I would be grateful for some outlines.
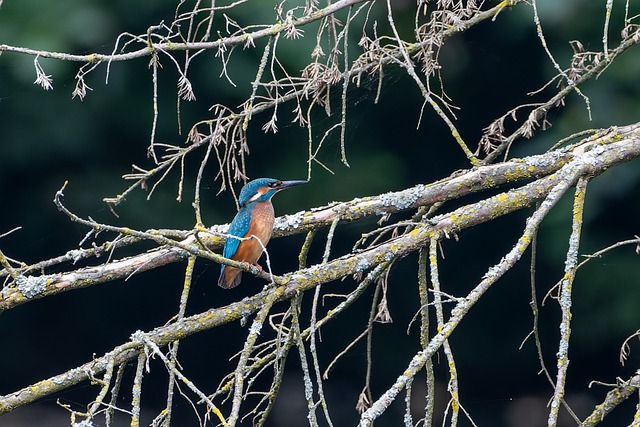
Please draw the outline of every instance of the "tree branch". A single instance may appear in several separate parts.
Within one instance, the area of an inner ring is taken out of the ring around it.
[[[149,42],[147,47],[130,52],[110,55],[95,53],[80,55],[38,50],[2,44],[0,46],[0,53],[9,52],[29,55],[44,58],[49,58],[67,61],[93,63],[102,62],[125,61],[153,55],[160,51],[196,51],[202,49],[209,50],[232,47],[238,45],[246,44],[248,40],[254,41],[261,38],[274,36],[280,33],[287,31],[290,26],[303,26],[331,15],[340,10],[368,0],[339,0],[324,8],[310,13],[298,19],[294,19],[289,23],[277,23],[260,30],[245,33],[239,36],[226,37],[210,42],[195,42],[177,43],[173,42],[153,43]]]
[[[364,273],[395,258],[399,258],[427,246],[433,237],[441,238],[517,210],[530,206],[538,201],[546,199],[530,220],[517,246],[497,265],[488,272],[486,278],[453,310],[452,315],[439,334],[432,338],[427,348],[416,356],[408,368],[409,376],[399,378],[398,383],[363,414],[362,425],[366,425],[390,403],[407,381],[442,344],[481,295],[514,263],[518,260],[528,245],[527,239],[559,197],[581,177],[598,175],[613,166],[640,156],[640,123],[615,129],[605,135],[579,143],[556,152],[547,153],[548,157],[536,156],[537,161],[547,160],[543,169],[555,160],[564,159],[566,163],[559,170],[523,186],[435,217],[416,226],[409,232],[372,248],[280,276],[281,286],[270,287],[255,295],[221,308],[215,308],[170,325],[157,328],[115,348],[105,355],[79,367],[0,398],[0,414],[62,390],[105,371],[110,363],[117,365],[136,358],[143,347],[141,336],[161,347],[190,335],[237,320],[246,318],[261,309],[266,301],[279,302],[293,297],[316,286],[358,273]],[[356,215],[354,210],[336,210],[335,207],[370,210],[371,214],[408,209],[423,200],[428,200],[429,186],[419,186],[420,192],[408,192],[413,195],[409,201],[403,192],[402,204],[391,194],[357,200],[281,218],[278,223],[281,235],[326,224],[338,215],[352,221]],[[176,248],[163,248],[144,255],[152,258],[162,252],[164,257],[177,256]],[[536,165],[519,160],[510,162],[532,172],[536,170]],[[483,167],[466,172],[477,178],[466,184],[477,183],[478,173]],[[17,305],[18,298],[9,299],[5,298],[2,303]],[[451,178],[460,184],[462,176]],[[126,263],[138,257],[116,262]],[[378,212],[373,206],[386,209]],[[438,184],[446,187],[450,182]],[[485,174],[484,178],[493,177]]]
[[[570,146],[546,153],[493,165],[484,166],[457,173],[450,177],[427,185],[420,185],[404,190],[330,205],[277,218],[274,228],[275,237],[281,237],[329,226],[338,218],[340,222],[349,222],[370,217],[396,213],[454,199],[500,186],[542,177],[522,189],[521,199],[512,206],[502,205],[503,210],[493,211],[494,206],[489,203],[489,212],[497,216],[529,206],[541,197],[557,179],[555,173],[563,166],[581,156],[602,152],[602,158],[593,158],[598,174],[607,168],[637,157],[640,146],[640,123],[616,127]],[[181,242],[163,241],[172,244],[142,254],[92,267],[88,267],[68,272],[25,277],[23,281],[6,286],[0,294],[0,311],[18,306],[30,300],[124,278],[184,259],[189,252],[201,256],[205,254],[192,235]],[[216,249],[222,246],[228,225],[219,225],[211,228],[209,232],[199,232],[200,241],[209,249]],[[481,214],[462,217],[441,216],[441,221],[450,222],[449,227],[454,232],[486,220]],[[206,257],[220,262],[223,258],[212,253]],[[230,261],[230,265],[245,269],[243,265]],[[2,270],[0,277],[8,275],[8,271]],[[24,274],[20,268],[15,268],[17,274]],[[33,271],[33,267],[24,267],[25,271]],[[124,231],[116,227],[113,231]]]

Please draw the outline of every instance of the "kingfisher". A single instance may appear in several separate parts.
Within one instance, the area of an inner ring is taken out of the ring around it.
[[[275,194],[284,189],[307,183],[307,181],[301,180],[282,181],[270,178],[261,178],[250,181],[242,188],[238,199],[240,208],[230,225],[228,235],[247,239],[243,240],[233,237],[227,237],[223,251],[223,257],[260,267],[256,264],[272,235],[275,216],[271,199]],[[242,270],[234,267],[222,265],[218,286],[227,289],[235,287],[241,282]]]

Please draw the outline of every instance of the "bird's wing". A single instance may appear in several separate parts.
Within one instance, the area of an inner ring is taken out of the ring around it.
[[[232,236],[243,237],[248,233],[250,227],[251,215],[242,208],[235,217],[229,227],[228,234]],[[228,237],[226,240],[223,252],[223,256],[226,258],[231,258],[236,252],[241,241],[241,240],[232,237]]]

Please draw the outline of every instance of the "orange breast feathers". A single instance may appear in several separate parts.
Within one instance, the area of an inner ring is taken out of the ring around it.
[[[254,265],[257,262],[263,251],[263,246],[266,247],[273,233],[274,217],[273,205],[269,202],[257,202],[252,212],[249,230],[244,237],[248,237],[255,236],[256,238],[243,241],[240,243],[236,252],[230,259],[244,261]]]

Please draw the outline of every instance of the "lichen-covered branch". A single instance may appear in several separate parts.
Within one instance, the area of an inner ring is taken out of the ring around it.
[[[565,273],[561,284],[560,297],[559,301],[562,314],[560,325],[560,342],[557,354],[557,364],[558,368],[554,393],[550,406],[550,411],[548,421],[548,426],[553,427],[557,425],[560,406],[565,394],[565,387],[569,360],[568,356],[572,314],[571,310],[572,302],[572,291],[575,274],[578,263],[578,252],[583,220],[584,208],[588,176],[581,176],[578,181],[574,198],[572,232],[569,241],[569,247],[565,263]]]
[[[524,234],[511,252],[498,264],[487,272],[485,279],[465,298],[458,304],[440,332],[432,338],[426,349],[416,355],[408,370],[408,376],[399,378],[399,383],[377,401],[363,415],[363,425],[377,417],[391,402],[395,396],[443,343],[482,294],[518,260],[528,245],[531,234],[549,210],[566,190],[574,184],[581,175],[596,175],[617,164],[640,156],[639,126],[631,126],[623,133],[614,132],[603,137],[567,148],[562,155],[555,153],[556,157],[566,156],[567,163],[556,172],[523,186],[459,208],[451,212],[442,214],[414,227],[411,231],[371,248],[280,276],[278,284],[241,301],[185,318],[181,321],[145,333],[144,337],[160,347],[198,332],[247,317],[261,309],[266,301],[283,301],[319,285],[373,269],[427,246],[434,236],[444,237],[514,211],[530,206],[540,200],[545,200],[528,222]],[[79,367],[0,398],[0,414],[71,386],[104,372],[111,363],[117,366],[136,357],[143,347],[139,339],[119,346],[107,354]],[[330,207],[319,211],[310,211],[299,216],[314,218],[316,225],[324,224],[337,214],[344,216],[347,211],[337,212]],[[362,209],[368,209],[373,205],[399,207],[389,201],[389,194],[350,202]],[[412,198],[411,203],[415,203],[423,194],[419,193]],[[318,321],[316,327],[321,327],[323,321]],[[321,217],[313,217],[320,212]]]
[[[458,198],[485,190],[539,177],[531,186],[522,187],[522,193],[517,193],[520,200],[513,205],[512,210],[527,207],[544,196],[550,185],[558,180],[556,172],[563,166],[583,156],[588,156],[592,161],[597,173],[638,156],[640,149],[640,124],[616,127],[567,147],[543,154],[508,161],[503,163],[475,168],[427,185],[419,185],[402,191],[355,199],[348,202],[338,203],[278,218],[275,225],[275,236],[284,236],[329,226],[338,218],[341,223],[376,216],[395,213]],[[33,267],[29,266],[14,269],[23,279],[6,287],[0,292],[0,311],[20,305],[33,299],[120,279],[184,259],[189,253],[247,270],[245,265],[221,257],[203,248],[194,236],[188,237],[189,232],[183,232],[187,240],[181,241],[165,238],[152,230],[146,233],[138,232],[129,235],[137,241],[142,237],[168,245],[139,255],[107,263],[94,267],[85,267],[78,270],[40,275],[26,275],[23,271],[33,271]],[[447,222],[453,232],[466,227],[470,227],[488,219],[481,215],[463,212],[458,216],[441,216],[439,220]],[[223,237],[228,225],[211,227],[210,232],[198,231],[199,240],[209,249],[219,248],[223,243]],[[127,233],[127,229],[103,226],[106,231]],[[487,211],[497,215],[505,214],[511,211],[508,205],[504,205],[504,212]],[[0,276],[9,274],[3,269]]]
[[[604,418],[619,405],[633,395],[638,393],[640,389],[640,371],[627,380],[621,382],[615,387],[607,393],[605,398],[602,403],[598,404],[592,413],[582,422],[581,427],[593,427],[601,423]],[[634,426],[640,421],[638,418],[638,412],[636,412],[633,422],[630,426]]]
[[[550,189],[540,206],[527,221],[525,229],[523,233],[512,250],[504,256],[500,262],[488,270],[483,279],[466,297],[460,299],[452,311],[446,323],[440,327],[438,333],[431,340],[427,348],[421,351],[414,356],[408,366],[391,387],[371,405],[369,409],[362,414],[359,427],[369,427],[395,400],[398,395],[424,366],[427,361],[440,349],[471,308],[478,302],[482,295],[520,259],[530,243],[535,232],[552,207],[556,204],[568,189],[584,174],[592,172],[588,161],[583,159],[573,164],[567,164],[559,174],[564,175],[562,179]]]
[[[216,178],[221,180],[220,189],[233,188],[231,183],[248,179],[244,165],[249,148],[246,132],[250,122],[259,112],[271,111],[271,116],[262,130],[277,132],[278,113],[281,105],[294,102],[295,122],[309,130],[309,178],[312,165],[318,164],[325,168],[316,155],[329,130],[314,150],[311,110],[321,106],[330,116],[332,109],[329,93],[334,86],[342,86],[341,113],[340,122],[330,129],[340,128],[342,159],[347,166],[345,143],[347,100],[347,88],[354,83],[359,86],[364,75],[384,80],[383,69],[390,65],[400,65],[418,84],[427,104],[435,111],[450,129],[453,138],[462,148],[474,165],[479,161],[464,142],[454,123],[452,108],[446,101],[447,97],[432,90],[430,81],[440,73],[438,53],[448,38],[489,20],[496,19],[502,10],[521,4],[524,0],[506,0],[485,10],[474,2],[453,7],[445,2],[437,2],[434,10],[422,17],[420,6],[416,11],[415,41],[402,39],[396,29],[390,3],[388,7],[388,22],[394,34],[380,34],[376,19],[369,23],[369,12],[383,2],[368,2],[361,0],[340,0],[321,7],[318,2],[310,2],[303,8],[292,6],[287,11],[284,4],[276,8],[275,23],[259,23],[243,28],[227,19],[224,31],[217,31],[218,39],[212,40],[215,11],[233,8],[244,2],[236,2],[227,6],[212,6],[207,14],[197,8],[187,12],[181,11],[184,2],[178,3],[173,23],[150,26],[145,34],[122,33],[116,40],[116,46],[111,54],[94,53],[79,55],[5,45],[0,45],[0,52],[34,55],[37,77],[36,83],[48,90],[53,88],[53,77],[45,73],[37,58],[47,58],[84,63],[76,76],[76,87],[72,95],[82,98],[87,94],[86,76],[101,64],[107,64],[107,82],[112,63],[151,56],[153,117],[150,144],[147,151],[154,160],[151,166],[133,165],[133,172],[122,176],[131,184],[118,195],[103,199],[112,207],[123,202],[131,192],[139,188],[150,188],[148,198],[174,168],[179,168],[184,177],[184,158],[207,145],[207,153],[201,162],[203,167],[211,150],[215,151],[218,167]],[[218,103],[209,108],[213,113],[210,117],[190,125],[184,147],[174,143],[154,141],[159,116],[158,74],[162,58],[169,58],[179,75],[177,96],[182,101],[196,100],[196,89],[188,77],[189,66],[202,52],[213,51],[222,63],[224,76],[233,84],[225,69],[235,49],[262,49],[261,61],[256,66],[256,77],[246,98],[239,108]],[[320,22],[317,47],[310,53],[312,62],[300,72],[286,69],[278,58],[277,41],[281,38],[296,39],[302,36],[304,27],[315,22]],[[349,40],[349,29],[362,22],[361,41]],[[330,45],[325,48],[319,39],[328,28],[334,33],[329,39]],[[335,30],[340,11],[348,13],[341,31]],[[352,59],[348,54],[349,47],[357,44],[359,54]],[[182,200],[184,182],[182,178],[178,184],[178,199]],[[265,47],[255,46],[260,39],[269,39]],[[194,26],[208,29],[204,32],[193,31]],[[417,65],[421,65],[423,77],[419,76]],[[325,55],[323,48],[331,51]],[[133,45],[141,48],[130,50]]]
[[[217,50],[223,47],[228,48],[238,45],[246,44],[249,40],[252,45],[257,39],[273,36],[286,31],[291,27],[302,26],[331,15],[342,9],[366,0],[339,0],[322,9],[314,11],[304,16],[286,23],[277,23],[262,29],[236,36],[226,37],[213,41],[179,43],[169,41],[158,43],[148,42],[148,46],[134,51],[117,54],[103,54],[95,53],[79,55],[39,50],[3,44],[0,45],[0,52],[9,52],[29,55],[37,57],[57,59],[59,60],[89,63],[106,62],[106,63],[130,60],[153,55],[157,51],[196,51],[204,49]],[[143,43],[147,40],[141,39],[139,41]]]

